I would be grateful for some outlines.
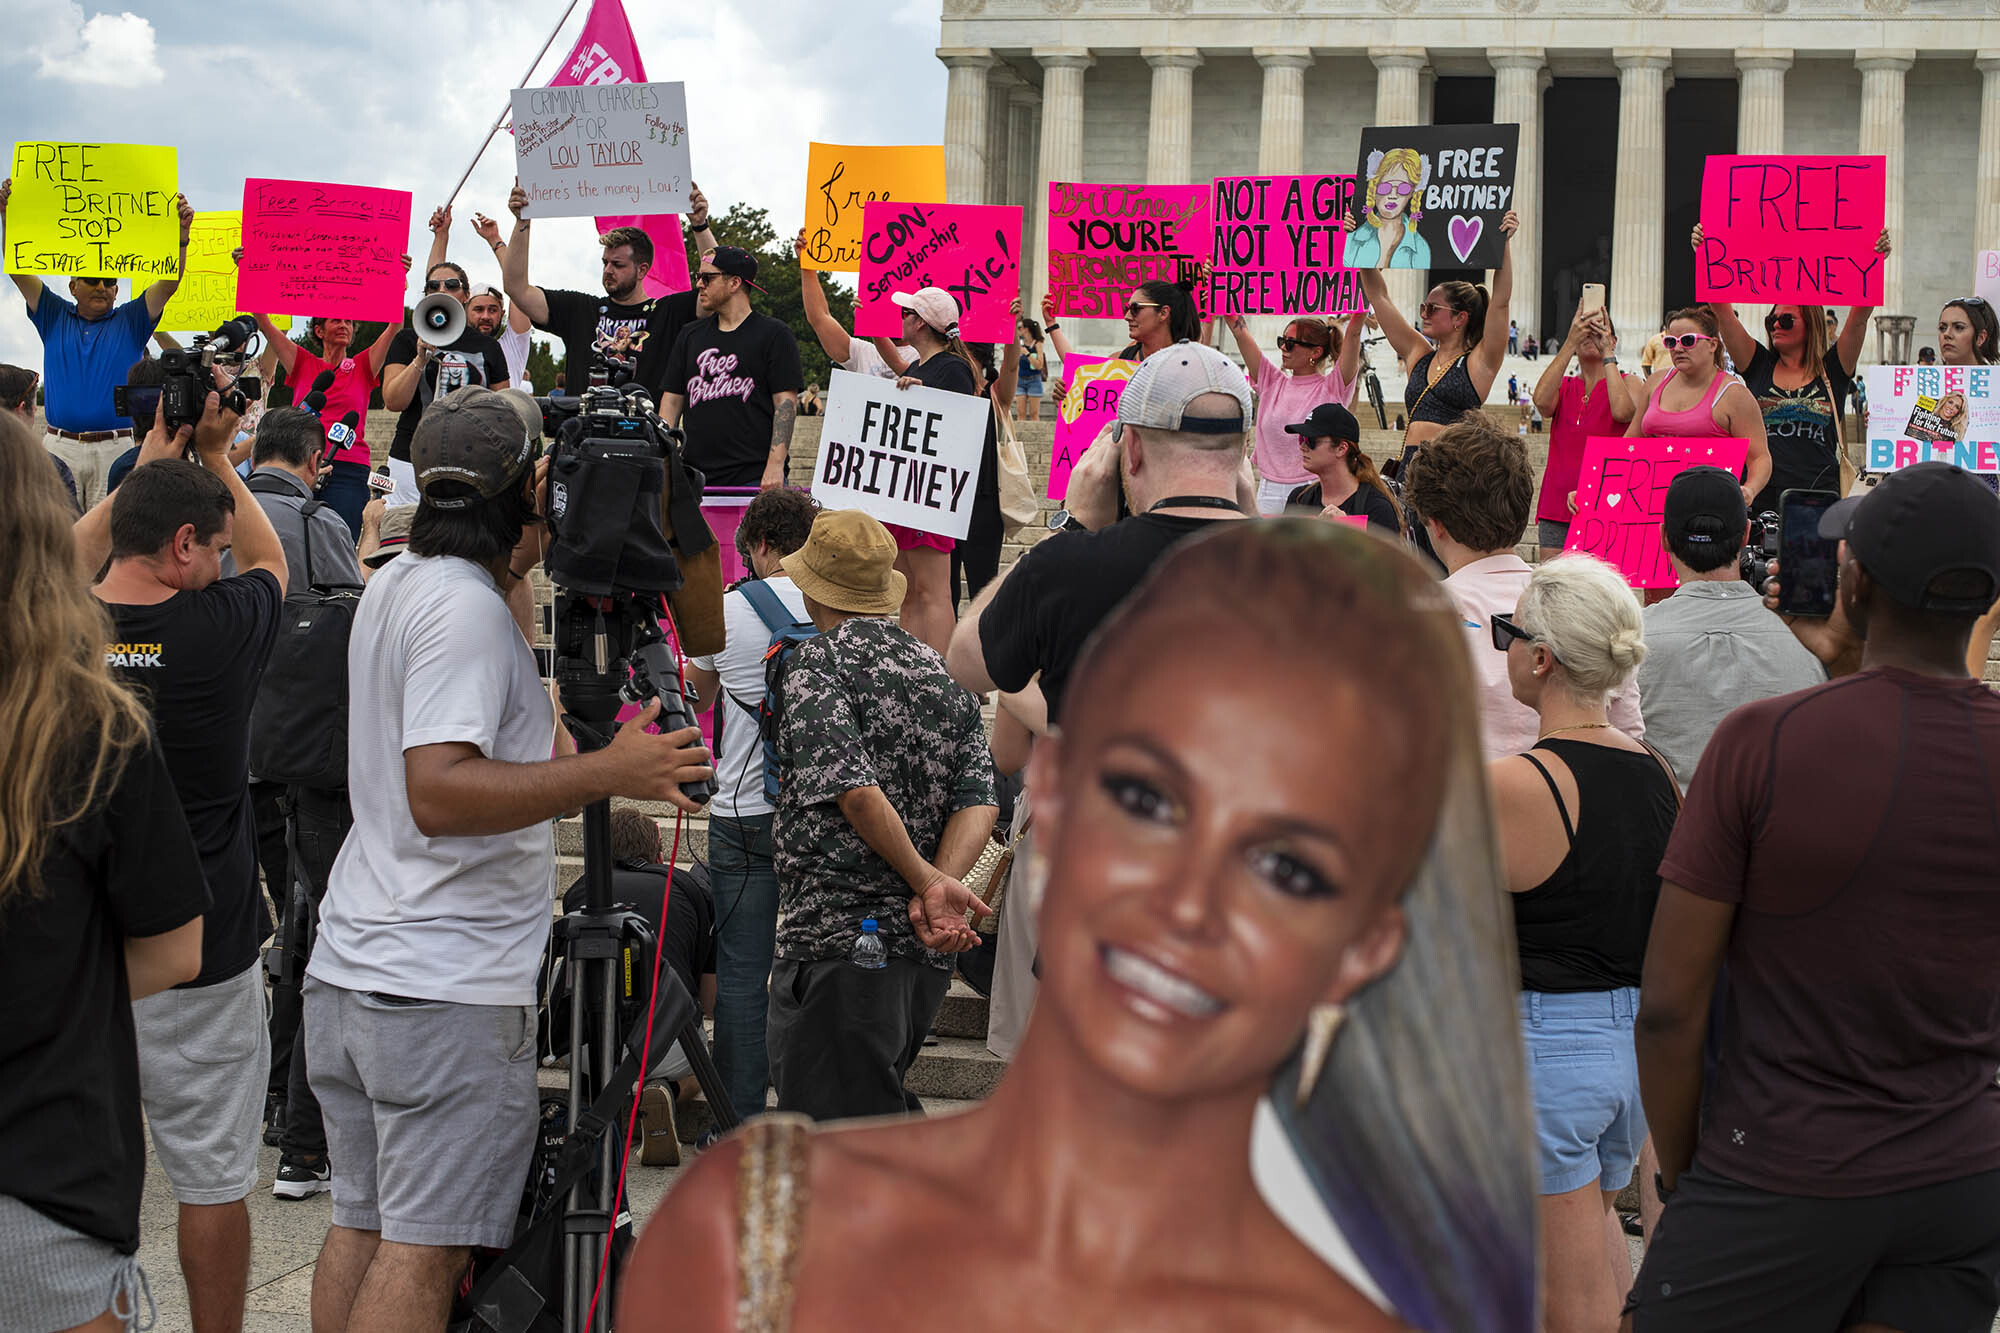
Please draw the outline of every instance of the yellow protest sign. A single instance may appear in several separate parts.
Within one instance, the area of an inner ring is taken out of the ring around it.
[[[801,268],[858,273],[865,202],[885,200],[922,203],[945,202],[945,154],[942,145],[896,146],[845,146],[816,143],[810,144],[805,228],[808,239],[800,258]]]
[[[208,332],[241,313],[237,305],[237,268],[231,254],[241,243],[241,210],[197,212],[191,227],[185,272],[179,287],[166,304],[158,328],[172,332]],[[282,330],[291,328],[291,316],[270,316],[273,323]]]
[[[179,268],[179,225],[177,209],[177,153],[174,147],[99,143],[20,142],[15,145],[12,174],[13,186],[6,218],[4,271],[15,274],[119,277],[132,279],[136,287],[176,275]]]

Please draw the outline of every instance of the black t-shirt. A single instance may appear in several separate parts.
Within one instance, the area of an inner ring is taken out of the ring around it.
[[[41,891],[14,894],[0,914],[0,1086],[0,1195],[16,1198],[55,1221],[130,1254],[136,1251],[145,1160],[134,1024],[123,954],[124,939],[168,933],[201,915],[210,903],[200,861],[160,750],[151,741],[130,755],[117,784],[93,812],[54,833],[41,863]]]
[[[597,350],[620,349],[636,353],[635,378],[656,401],[662,391],[668,360],[680,331],[697,318],[696,296],[690,291],[624,305],[606,296],[561,289],[543,289],[549,317],[534,326],[560,338],[566,347],[565,383],[578,386],[568,392],[576,393],[589,384],[588,374]]]
[[[685,867],[675,870],[672,895],[664,895],[666,867],[620,862],[612,869],[612,901],[631,905],[651,923],[664,948],[664,964],[675,971],[699,1006],[701,976],[717,972],[714,904],[710,887],[702,875]],[[564,892],[565,911],[578,911],[584,906],[584,880],[581,876]],[[677,1034],[666,1034],[655,1042],[662,1052]],[[663,896],[667,897],[665,923],[661,921]]]
[[[704,473],[708,485],[755,486],[761,483],[770,453],[775,394],[804,389],[799,347],[789,325],[753,310],[734,330],[724,330],[715,318],[702,319],[685,327],[675,341],[662,389],[686,398],[681,424],[686,436],[686,462]]]
[[[1353,516],[1366,516],[1370,531],[1381,531],[1393,536],[1401,534],[1396,507],[1385,494],[1372,485],[1364,484],[1338,506],[1341,512]],[[1287,497],[1287,508],[1305,508],[1319,514],[1325,508],[1321,482],[1314,480],[1293,490]]]
[[[1139,514],[1095,532],[1064,529],[1028,549],[1003,581],[980,619],[980,641],[988,672],[1000,689],[1011,692],[1025,688],[1038,670],[1051,722],[1061,722],[1061,705],[1067,681],[1088,638],[1173,545],[1223,519]]]
[[[508,380],[506,358],[497,340],[468,327],[459,339],[435,354],[423,371],[418,390],[399,417],[389,456],[405,463],[410,460],[410,445],[424,409],[437,397],[471,385],[496,386]],[[417,359],[419,345],[414,331],[406,327],[392,340],[386,356],[384,379],[388,368],[409,364]]]
[[[113,668],[147,701],[165,759],[199,855],[213,904],[204,917],[202,971],[188,986],[206,986],[235,977],[257,962],[260,942],[272,931],[257,873],[253,814],[248,790],[250,714],[277,631],[284,591],[270,571],[256,570],[146,606],[110,604],[117,640],[106,648]]]
[[[1853,391],[1854,379],[1842,367],[1837,349],[1829,348],[1823,360],[1824,383],[1818,375],[1798,389],[1781,389],[1773,383],[1778,361],[1772,350],[1760,343],[1742,377],[1759,404],[1766,428],[1773,470],[1766,488],[1752,501],[1751,512],[1775,511],[1784,490],[1796,488],[1838,490],[1840,477],[1834,416]],[[1832,388],[1831,405],[1826,390]]]
[[[975,488],[974,503],[967,539],[968,545],[977,545],[984,539],[997,543],[1001,535],[996,424],[989,410],[979,475]],[[963,359],[948,352],[940,352],[908,369],[906,373],[929,388],[985,397],[979,390],[973,372]]]

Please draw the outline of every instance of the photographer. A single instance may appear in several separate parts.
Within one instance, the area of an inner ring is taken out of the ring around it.
[[[440,398],[422,413],[409,453],[421,496],[406,552],[375,574],[350,637],[350,768],[371,778],[350,788],[356,827],[335,864],[304,989],[309,1078],[325,1119],[333,1179],[333,1222],[318,1260],[313,1317],[316,1329],[442,1329],[470,1247],[504,1247],[512,1238],[526,1164],[537,1127],[535,1008],[539,962],[550,933],[554,845],[547,822],[593,801],[620,795],[694,808],[679,786],[711,774],[695,729],[659,737],[644,730],[660,713],[655,700],[602,750],[550,759],[552,705],[505,599],[543,555],[537,413],[525,396],[468,388]]]
[[[1668,598],[1644,609],[1645,635],[1649,651],[1637,674],[1647,739],[1667,756],[1684,789],[1692,781],[1710,737],[1726,715],[1741,705],[1824,682],[1826,672],[1777,617],[1764,609],[1760,594],[1744,582],[1739,562],[1749,525],[1740,486],[1722,469],[1704,466],[1685,469],[1671,481],[1664,504],[1662,533],[1680,587]]]
[[[278,534],[226,457],[236,420],[212,393],[192,437],[201,464],[157,455],[185,447],[189,427],[168,441],[163,418],[153,420],[142,459],[115,494],[75,525],[83,567],[95,569],[108,545],[111,565],[94,591],[110,609],[115,638],[107,650],[118,673],[145,701],[201,860],[212,905],[204,916],[201,969],[193,981],[135,1004],[141,1093],[156,1152],[179,1204],[180,1258],[194,1324],[200,1330],[238,1327],[242,1318],[250,1255],[249,1214],[243,1201],[254,1186],[269,1056],[258,946],[271,930],[258,884],[248,766],[250,712],[277,631],[288,566]],[[223,558],[232,551],[240,573],[224,578]]]
[[[411,443],[426,406],[456,390],[474,385],[498,390],[509,386],[505,355],[497,340],[474,327],[468,319],[462,334],[442,349],[418,337],[413,327],[402,328],[390,344],[382,387],[384,407],[401,413],[391,447],[389,467],[397,482],[396,504],[415,504],[420,494],[411,463]],[[426,275],[425,294],[446,293],[466,306],[473,296],[465,271],[453,262],[433,263]]]

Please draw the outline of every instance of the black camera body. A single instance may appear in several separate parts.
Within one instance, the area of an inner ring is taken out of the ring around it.
[[[1743,581],[1761,593],[1770,576],[1769,567],[1772,561],[1777,558],[1780,548],[1780,517],[1776,512],[1767,510],[1758,513],[1751,520],[1748,536],[1739,556],[1739,567]]]
[[[113,389],[114,411],[128,418],[153,414],[161,420],[169,437],[184,425],[191,427],[201,419],[209,393],[218,393],[223,410],[241,415],[262,393],[258,377],[237,372],[225,386],[217,383],[215,370],[243,366],[246,357],[241,349],[257,332],[254,321],[240,316],[209,334],[195,335],[189,348],[169,348],[160,355],[161,383],[157,386],[118,386]]]

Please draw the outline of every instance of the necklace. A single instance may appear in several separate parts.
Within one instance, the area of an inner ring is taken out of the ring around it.
[[[1571,731],[1593,729],[1610,729],[1612,725],[1608,722],[1592,722],[1561,727],[1542,734],[1537,738],[1537,742]]]

